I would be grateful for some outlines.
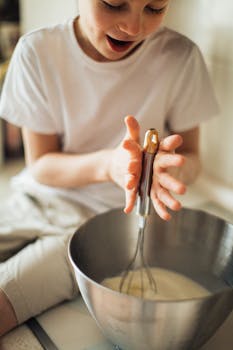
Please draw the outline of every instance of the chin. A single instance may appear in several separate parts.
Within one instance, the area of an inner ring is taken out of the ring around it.
[[[126,55],[127,57],[127,53],[125,54],[121,54],[121,55],[119,54],[111,53],[103,51],[98,51],[98,54],[97,54],[95,59],[98,61],[103,61],[101,62],[108,61],[115,61],[123,59]]]

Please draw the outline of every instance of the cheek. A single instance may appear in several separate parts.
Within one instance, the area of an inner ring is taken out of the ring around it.
[[[162,17],[158,17],[154,19],[148,20],[146,22],[146,26],[145,24],[144,30],[147,35],[151,34],[157,30],[159,28],[163,21],[163,17],[161,16]]]
[[[93,12],[91,17],[89,20],[92,24],[93,29],[99,32],[104,32],[108,31],[108,29],[112,27],[114,22],[112,16],[109,16],[109,15],[98,10]]]

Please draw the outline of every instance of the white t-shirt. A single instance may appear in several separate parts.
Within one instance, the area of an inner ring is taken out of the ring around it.
[[[0,114],[3,118],[16,125],[23,126],[40,133],[51,134],[58,133],[61,137],[64,152],[85,153],[117,146],[125,133],[124,117],[130,114],[134,115],[140,123],[142,140],[146,130],[153,127],[158,130],[160,137],[164,136],[168,129],[178,132],[195,127],[217,113],[218,109],[214,94],[206,67],[198,47],[186,37],[174,31],[164,27],[144,41],[134,53],[123,60],[111,62],[96,62],[84,53],[77,42],[74,31],[72,19],[62,24],[37,30],[23,36],[19,41],[13,55],[4,85],[0,102]],[[15,185],[29,192],[56,192],[89,206],[99,212],[114,207],[124,206],[124,191],[112,183],[95,184],[71,190],[53,188],[36,183],[27,170],[14,179]]]

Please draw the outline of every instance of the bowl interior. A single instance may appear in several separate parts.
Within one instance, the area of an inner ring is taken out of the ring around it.
[[[165,222],[156,215],[149,215],[145,233],[144,254],[149,265],[155,267],[165,268],[182,274],[199,283],[214,293],[233,286],[233,226],[221,219],[204,212],[190,209],[183,209],[175,214],[170,222]],[[99,283],[105,278],[120,274],[126,267],[132,258],[136,245],[138,229],[138,218],[135,213],[126,216],[121,209],[116,209],[95,217],[79,228],[72,238],[69,249],[71,258],[75,266],[88,277]]]

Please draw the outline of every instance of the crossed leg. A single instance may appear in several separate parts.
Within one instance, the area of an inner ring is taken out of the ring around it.
[[[77,228],[84,221],[93,214],[87,209],[58,197],[46,198],[45,203],[34,198],[25,195],[17,194],[17,196],[12,198],[4,208],[0,208],[0,337],[18,325],[23,323],[29,318],[39,314],[51,307],[65,300],[69,300],[77,296],[78,290],[69,261],[67,248],[69,237]]]
[[[0,289],[0,337],[12,329],[17,326],[17,319],[13,308],[7,297],[4,292]]]

